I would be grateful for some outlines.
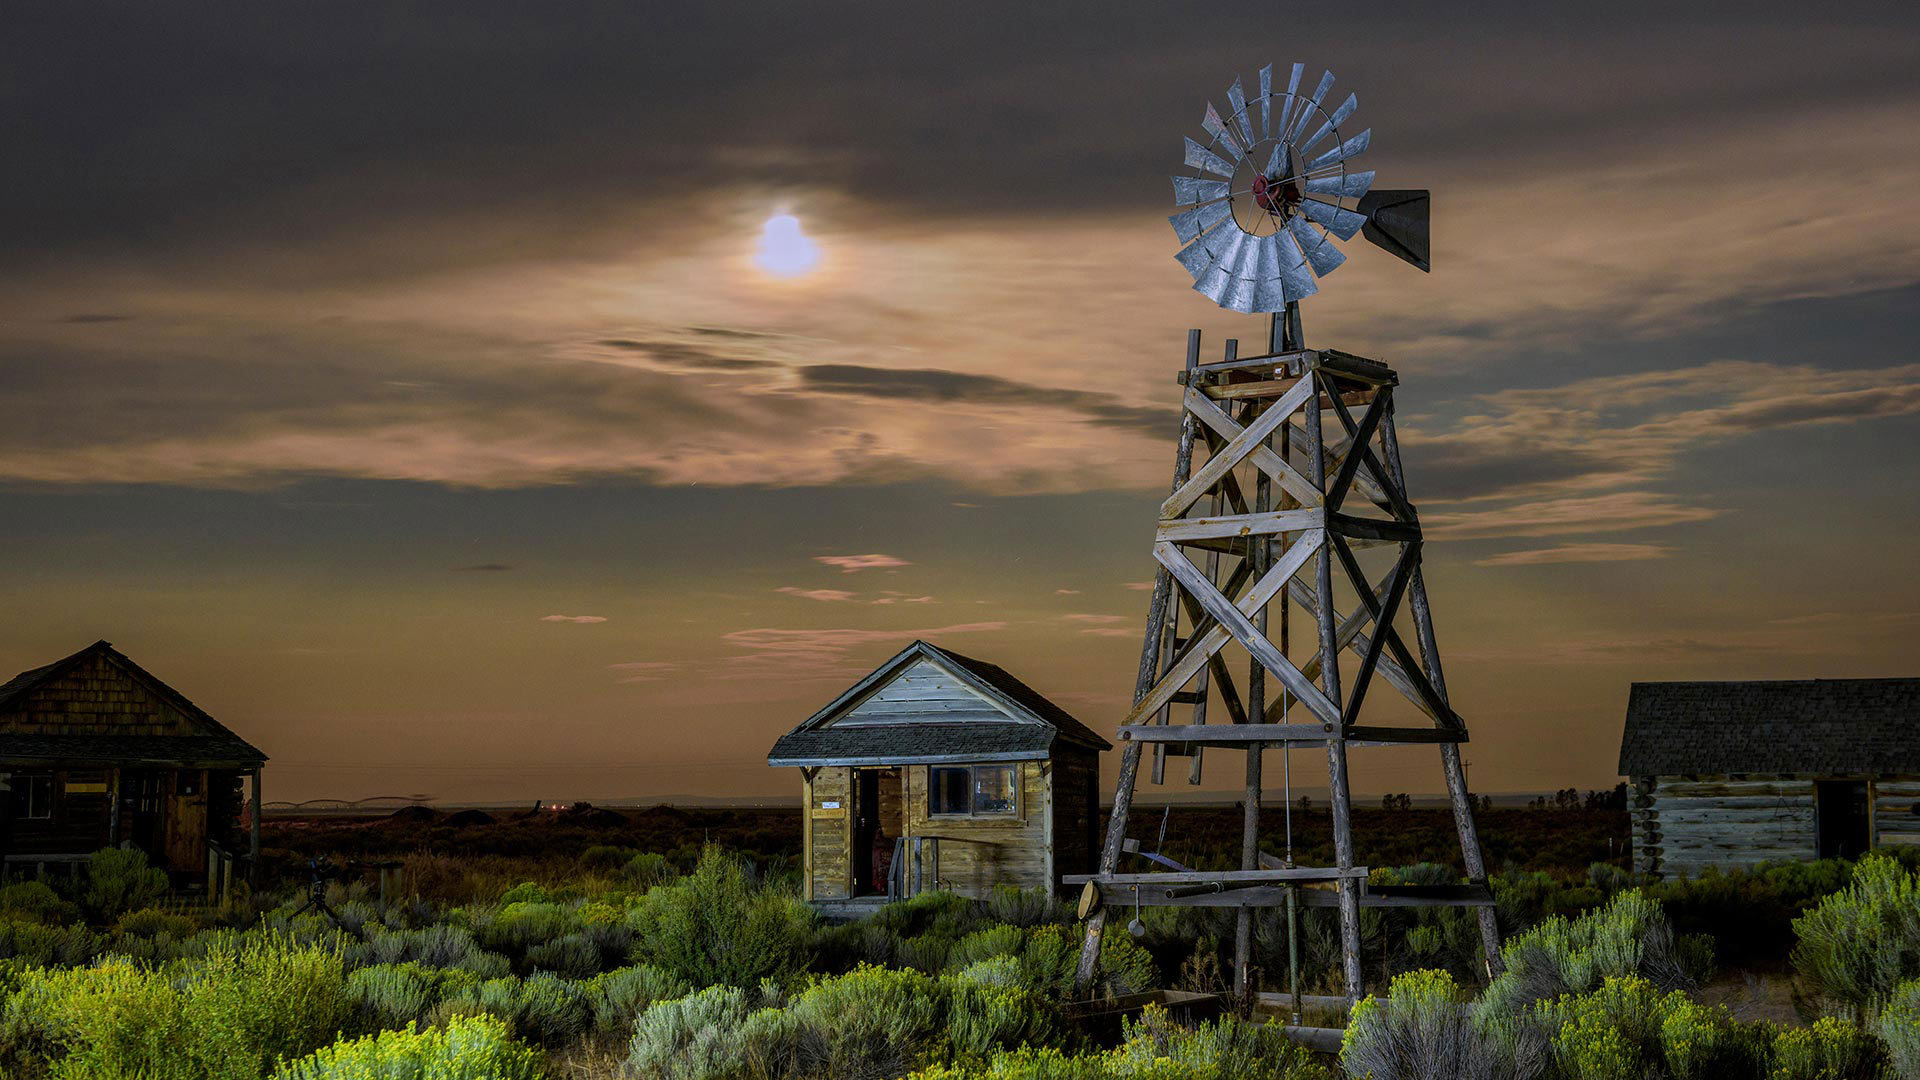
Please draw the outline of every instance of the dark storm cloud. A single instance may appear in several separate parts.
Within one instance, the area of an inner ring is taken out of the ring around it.
[[[597,342],[600,346],[641,353],[667,366],[719,371],[745,371],[781,367],[777,362],[722,354],[694,346],[668,341],[645,341],[626,339],[607,339]]]
[[[994,376],[935,369],[903,369],[844,364],[821,364],[799,368],[802,389],[817,393],[861,395],[921,402],[1032,406],[1071,410],[1103,426],[1159,435],[1166,434],[1176,421],[1166,408],[1125,405],[1109,394],[1034,385]]]
[[[1759,5],[1662,11],[1658,35],[1617,6],[1540,23],[1535,6],[1476,10],[1473,22],[1424,6],[1291,11],[1284,37],[1238,47],[1231,19],[1199,17],[1145,3],[970,4],[905,8],[840,4],[625,4],[44,5],[16,13],[0,46],[0,130],[11,166],[0,174],[0,217],[14,257],[48,256],[82,245],[139,253],[184,241],[320,239],[336,227],[513,214],[424,244],[394,245],[380,268],[485,258],[496,252],[595,244],[607,220],[633,220],[669,199],[680,216],[712,212],[702,193],[826,188],[898,214],[1025,213],[1159,203],[1181,132],[1192,129],[1205,100],[1282,48],[1367,90],[1361,113],[1409,170],[1471,152],[1484,166],[1508,145],[1645,139],[1683,113],[1696,126],[1763,107],[1912,92],[1919,83],[1897,15],[1855,17],[1862,27],[1808,26]]]

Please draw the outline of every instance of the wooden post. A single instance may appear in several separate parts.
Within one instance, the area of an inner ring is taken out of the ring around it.
[[[262,769],[256,766],[250,773],[253,803],[250,823],[248,881],[250,887],[258,884],[263,804],[261,783]]]
[[[1320,646],[1320,677],[1327,697],[1338,703],[1341,699],[1338,659],[1339,646],[1334,622],[1331,542],[1321,545],[1316,554],[1316,609]],[[1336,868],[1343,870],[1352,868],[1354,856],[1349,817],[1350,808],[1344,731],[1336,724],[1326,741]],[[1363,992],[1358,923],[1358,883],[1347,877],[1337,883],[1345,989],[1349,998],[1357,1002]],[[1309,398],[1304,411],[1310,452],[1310,480],[1324,492],[1327,486],[1325,446],[1319,402]],[[1331,395],[1340,392],[1331,380],[1322,380],[1317,369],[1305,373]]]
[[[1122,749],[1121,764],[1098,868],[1099,874],[1111,874],[1116,870],[1126,832],[1127,816],[1137,779],[1141,742],[1128,739]],[[1164,568],[1158,571],[1148,613],[1145,641],[1136,679],[1135,701],[1136,705],[1153,685],[1159,668],[1161,631],[1167,613],[1173,584],[1170,572]],[[1082,952],[1075,973],[1075,990],[1084,990],[1091,984],[1097,966],[1106,910],[1104,903],[1087,917]],[[1192,414],[1184,411],[1176,452],[1172,490],[1177,491],[1188,479],[1194,442],[1199,428]],[[1190,372],[1198,366],[1202,331],[1195,329],[1188,331],[1186,369]]]
[[[1246,748],[1241,869],[1251,870],[1260,868],[1259,836],[1262,777],[1262,751],[1258,743]],[[1250,1002],[1257,989],[1251,977],[1253,928],[1253,910],[1243,907],[1236,914],[1234,965],[1235,990],[1244,1002]],[[1264,716],[1266,669],[1257,657],[1251,660],[1248,685],[1248,713],[1250,718]],[[1252,563],[1252,576],[1256,580],[1270,568],[1271,556],[1268,537],[1253,537],[1245,557]],[[1267,474],[1256,469],[1253,513],[1265,513],[1270,509],[1271,483]],[[1268,629],[1267,607],[1263,604],[1253,617],[1254,626],[1264,636]],[[1262,408],[1259,402],[1249,400],[1244,411],[1244,422],[1250,423]],[[1271,437],[1262,444],[1271,448]],[[1228,360],[1234,358],[1230,349]]]
[[[1485,884],[1488,879],[1474,814],[1457,743],[1442,743],[1441,752],[1443,771],[1468,881]],[[1409,599],[1425,674],[1442,700],[1450,702],[1437,646],[1421,564],[1415,563],[1409,588]],[[1486,963],[1486,974],[1489,981],[1502,970],[1497,913],[1493,907],[1483,905],[1476,912]],[[1380,435],[1391,480],[1403,493],[1407,491],[1391,403],[1381,420]]]

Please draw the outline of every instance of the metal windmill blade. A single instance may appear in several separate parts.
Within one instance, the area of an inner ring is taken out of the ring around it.
[[[1194,280],[1194,288],[1223,307],[1242,312],[1275,312],[1319,291],[1317,280],[1339,268],[1348,258],[1339,245],[1364,232],[1367,241],[1426,271],[1429,267],[1428,200],[1425,191],[1373,191],[1374,171],[1353,168],[1353,162],[1371,147],[1371,129],[1352,130],[1359,99],[1351,92],[1333,105],[1334,74],[1325,71],[1309,94],[1301,92],[1305,64],[1293,64],[1285,89],[1276,87],[1271,64],[1258,70],[1258,97],[1249,98],[1238,76],[1227,90],[1228,114],[1207,103],[1200,124],[1207,141],[1186,138],[1182,160],[1192,173],[1172,178],[1177,212],[1167,219],[1183,245],[1176,258]]]

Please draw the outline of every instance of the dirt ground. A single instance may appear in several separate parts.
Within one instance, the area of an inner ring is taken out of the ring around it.
[[[1805,1023],[1794,1004],[1792,980],[1788,975],[1777,973],[1734,972],[1722,973],[1693,996],[1705,1005],[1726,1005],[1737,1020],[1745,1021],[1767,1020],[1782,1024],[1798,1026]]]

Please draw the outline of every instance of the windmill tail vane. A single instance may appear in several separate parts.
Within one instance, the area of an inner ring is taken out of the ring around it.
[[[1369,242],[1425,271],[1430,270],[1429,199],[1427,190],[1375,190],[1373,171],[1352,169],[1351,163],[1371,146],[1371,128],[1349,134],[1358,102],[1354,93],[1333,106],[1334,75],[1326,71],[1310,94],[1303,91],[1304,64],[1294,64],[1284,90],[1275,85],[1272,64],[1260,69],[1258,95],[1249,99],[1238,77],[1227,92],[1227,117],[1209,102],[1200,122],[1208,141],[1185,138],[1183,163],[1194,171],[1172,177],[1176,206],[1183,208],[1168,219],[1184,246],[1175,257],[1194,279],[1194,288],[1227,309],[1248,313],[1280,311],[1319,290],[1318,281],[1347,261],[1339,245],[1361,233]]]

